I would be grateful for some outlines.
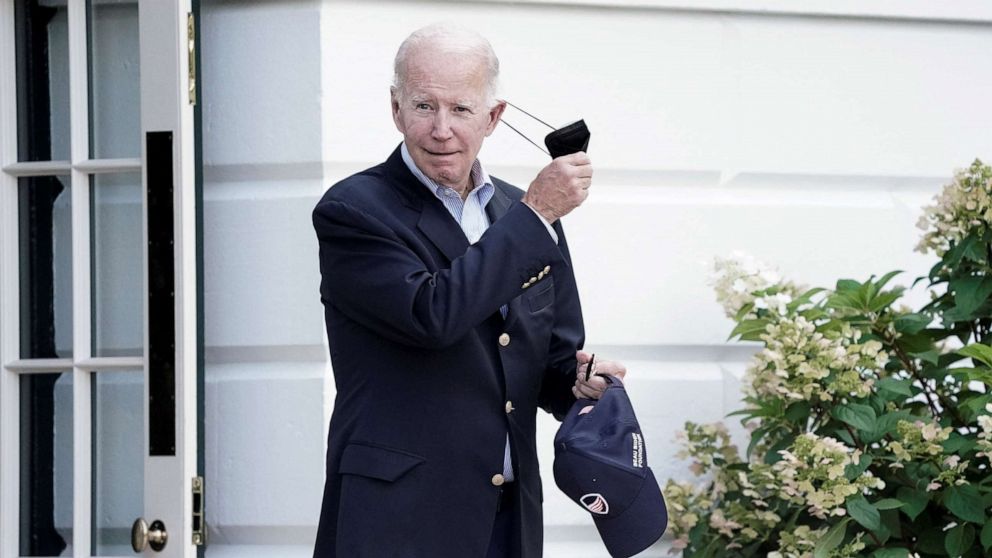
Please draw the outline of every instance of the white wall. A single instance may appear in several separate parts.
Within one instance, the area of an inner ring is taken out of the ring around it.
[[[927,270],[929,260],[913,252],[918,211],[955,169],[979,156],[992,157],[991,19],[971,2],[943,10],[909,3],[874,2],[855,18],[840,5],[811,2],[812,13],[784,14],[775,2],[659,2],[603,2],[571,6],[556,2],[242,2],[204,1],[202,29],[206,219],[207,473],[211,555],[308,556],[319,510],[325,430],[333,388],[326,357],[317,289],[319,278],[309,210],[327,185],[383,159],[400,140],[388,114],[388,87],[394,50],[410,30],[435,20],[457,20],[489,36],[503,63],[503,96],[556,124],[584,117],[593,132],[590,153],[597,171],[592,197],[566,221],[585,310],[590,349],[629,364],[632,395],[648,439],[650,462],[660,479],[687,476],[684,465],[674,460],[673,432],[686,420],[711,421],[737,408],[738,379],[751,348],[725,344],[730,328],[705,281],[710,261],[735,249],[747,250],[805,283],[829,285],[836,278],[905,269],[904,283]],[[540,423],[545,452],[547,556],[604,556],[587,516],[557,492],[550,477],[552,420]],[[547,158],[502,127],[488,140],[481,156],[493,174],[525,186]],[[509,121],[527,125],[524,118],[508,109]]]

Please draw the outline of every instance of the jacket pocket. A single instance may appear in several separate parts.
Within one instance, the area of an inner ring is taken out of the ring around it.
[[[544,289],[539,292],[528,297],[528,302],[531,313],[535,313],[549,306],[554,300],[554,286],[550,279],[546,281],[549,283]]]
[[[339,468],[339,473],[358,475],[390,482],[394,482],[411,470],[426,460],[422,457],[400,450],[356,442],[347,445],[344,450]]]

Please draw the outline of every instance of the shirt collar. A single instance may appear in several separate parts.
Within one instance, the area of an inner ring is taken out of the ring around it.
[[[447,192],[454,192],[454,190],[438,183],[427,176],[417,167],[404,141],[401,145],[401,155],[404,162],[414,176],[434,194],[437,198],[442,199]],[[480,191],[484,201],[483,204],[484,207],[493,194],[489,191],[494,188],[493,182],[478,158],[473,163],[470,173],[470,179],[473,184],[473,191]]]

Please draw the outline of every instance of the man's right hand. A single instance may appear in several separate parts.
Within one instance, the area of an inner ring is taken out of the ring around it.
[[[591,161],[586,153],[579,152],[557,158],[542,170],[530,185],[522,201],[536,211],[550,223],[559,219],[583,203],[587,196],[591,183],[593,171]]]

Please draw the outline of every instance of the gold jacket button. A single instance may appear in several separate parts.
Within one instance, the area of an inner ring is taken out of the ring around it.
[[[501,486],[505,481],[504,476],[501,474],[496,474],[492,477],[491,481],[494,486]]]
[[[509,345],[510,341],[510,336],[506,333],[504,333],[499,336],[498,341],[501,346],[505,347]]]
[[[507,414],[511,413],[514,409],[512,402],[513,401],[507,401],[505,404],[505,411]]]

